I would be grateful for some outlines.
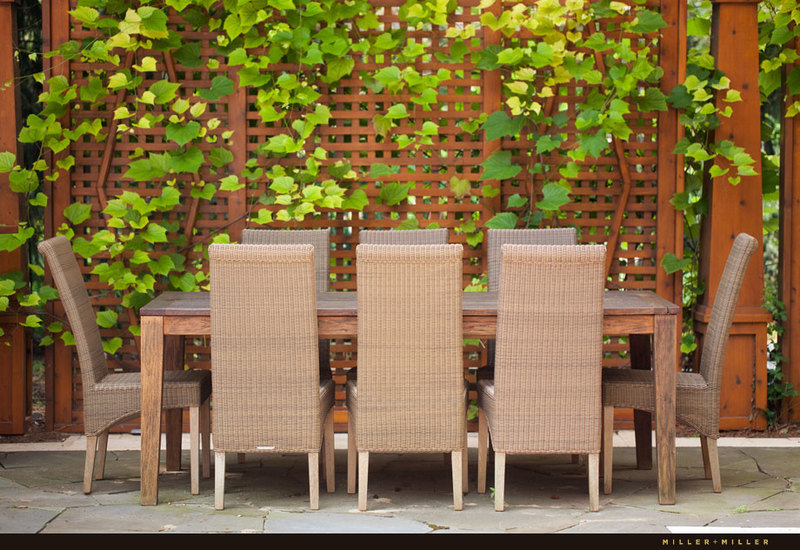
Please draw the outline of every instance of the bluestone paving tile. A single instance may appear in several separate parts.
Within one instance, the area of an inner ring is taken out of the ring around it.
[[[60,508],[32,507],[25,505],[19,505],[14,507],[0,506],[0,533],[22,533],[27,534],[40,533],[47,524],[54,518],[65,510],[65,508]]]
[[[92,495],[82,494],[83,450],[79,444],[54,450],[10,450],[7,444],[0,453],[0,533],[227,533],[578,533],[669,533],[687,529],[736,528],[744,529],[800,527],[800,465],[800,445],[778,447],[720,446],[723,493],[713,494],[710,480],[705,479],[698,447],[678,447],[676,505],[662,506],[657,503],[656,463],[651,470],[636,470],[633,447],[615,448],[613,493],[603,495],[601,478],[600,512],[588,512],[588,484],[584,462],[573,463],[568,455],[509,457],[506,475],[506,512],[495,512],[491,492],[494,475],[491,459],[487,471],[487,493],[476,493],[477,448],[470,448],[469,491],[464,497],[464,511],[454,512],[449,461],[440,453],[425,455],[388,454],[370,456],[368,512],[357,511],[357,495],[346,493],[346,449],[336,440],[336,493],[327,493],[323,483],[320,488],[320,510],[309,511],[307,461],[303,455],[247,455],[245,463],[239,464],[234,453],[227,457],[225,510],[214,511],[214,478],[201,480],[199,495],[190,495],[188,470],[164,472],[163,463],[159,479],[159,505],[150,507],[139,506],[139,451],[113,447],[106,461],[106,479],[95,481]],[[184,451],[183,466],[188,468],[188,451]]]

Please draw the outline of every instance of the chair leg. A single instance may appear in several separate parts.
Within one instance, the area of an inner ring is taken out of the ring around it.
[[[612,476],[613,454],[613,438],[614,410],[614,406],[603,406],[603,434],[602,438],[603,460],[603,481],[604,485],[603,490],[604,494],[610,494],[612,491]]]
[[[479,422],[478,445],[478,469],[477,492],[481,494],[485,493],[486,489],[486,478],[488,447],[488,424],[483,410],[479,408]]]
[[[199,407],[189,407],[190,447],[190,486],[191,494],[195,495],[199,494],[200,460],[200,412]]]
[[[97,445],[97,464],[95,468],[94,480],[100,480],[104,479],[104,474],[107,451],[107,447],[109,434],[109,430],[105,430],[98,438]]]
[[[361,451],[358,454],[358,507],[359,511],[367,511],[367,496],[368,480],[369,458],[369,452]]]
[[[711,479],[711,469],[707,441],[707,437],[702,435],[700,437],[701,447],[701,451],[704,469],[704,479]]]
[[[316,452],[308,453],[309,490],[310,496],[310,509],[315,510],[319,510],[319,453]]]
[[[94,470],[94,466],[97,447],[97,436],[86,436],[86,449],[83,490],[85,494],[90,494],[92,489],[92,482]]]
[[[593,453],[587,455],[587,469],[589,488],[590,511],[594,512],[599,511],[599,453]]]
[[[347,494],[354,494],[356,491],[356,465],[357,457],[355,437],[355,425],[349,413],[348,416],[348,432],[347,469]]]
[[[224,505],[225,472],[226,462],[226,452],[215,451],[215,499],[214,504],[215,510],[224,510]]]
[[[451,457],[452,479],[453,488],[454,510],[459,511],[463,509],[463,484],[462,471],[463,465],[462,461],[463,451],[454,451],[450,453]]]
[[[718,493],[722,492],[721,478],[717,440],[712,438],[701,436],[701,444],[706,448],[706,452],[704,454],[704,462],[706,462],[705,454],[707,454],[707,461],[711,476],[713,492]]]
[[[335,492],[335,472],[334,423],[333,409],[327,416],[325,426],[323,441],[324,441],[324,459],[326,488],[327,492],[331,493]]]
[[[469,480],[468,457],[468,445],[466,443],[462,452],[461,466],[462,476],[462,493],[466,495],[469,491]]]
[[[210,399],[207,399],[200,407],[200,427],[202,446],[202,477],[206,479],[210,478],[211,462],[211,449],[210,426]]]
[[[495,452],[495,496],[494,500],[495,504],[495,510],[500,512],[504,511],[504,495],[506,454],[503,452]]]

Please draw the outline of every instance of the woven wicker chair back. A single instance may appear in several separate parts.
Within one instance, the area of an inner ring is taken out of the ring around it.
[[[577,245],[577,230],[573,227],[567,228],[525,229],[488,229],[487,234],[487,261],[488,291],[495,292],[499,290],[501,271],[501,248],[503,244],[550,245]]]
[[[211,352],[214,393],[213,402],[214,419],[213,428],[215,450],[229,452],[318,452],[322,436],[320,414],[314,247],[310,244],[280,245],[212,244],[209,248],[211,291]]]
[[[511,453],[594,453],[600,451],[603,300],[605,245],[518,245],[506,244],[501,248],[502,270],[498,304],[498,320],[494,387],[497,412],[492,438],[496,449]]]
[[[746,271],[750,260],[758,245],[757,239],[742,232],[736,238],[731,248],[713,303],[708,327],[704,338],[699,371],[710,387],[719,389],[721,384],[722,368],[730,330],[733,318]]]
[[[449,232],[447,228],[436,228],[434,229],[406,230],[361,230],[359,233],[359,244],[365,244],[424,245],[447,244],[449,239]]]
[[[91,304],[84,280],[69,240],[62,234],[39,243],[38,248],[44,257],[51,272],[73,334],[78,355],[84,392],[88,392],[109,373],[95,313]]]
[[[360,451],[383,452],[445,452],[463,449],[466,430],[466,399],[463,366],[462,313],[462,246],[458,244],[428,245],[388,245],[360,244],[357,248],[358,302],[358,385],[357,444]]]
[[[327,229],[309,230],[296,229],[286,230],[245,229],[242,231],[241,244],[312,244],[314,248],[316,283],[317,292],[328,292],[330,285],[330,233]]]

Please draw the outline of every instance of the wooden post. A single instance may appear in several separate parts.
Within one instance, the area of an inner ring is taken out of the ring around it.
[[[46,414],[46,429],[52,430],[59,426],[69,427],[73,424],[72,397],[73,378],[72,373],[73,367],[72,356],[74,348],[65,346],[60,339],[56,339],[55,345],[46,347],[45,356],[47,409]],[[44,52],[52,51],[69,40],[69,0],[42,0],[42,36]],[[55,181],[44,180],[45,193],[50,199],[45,213],[44,226],[45,237],[53,237],[57,230],[66,220],[63,211],[71,203],[71,175],[62,171]],[[70,70],[69,62],[60,57],[46,58],[42,59],[46,79],[59,75],[69,78]],[[62,318],[67,317],[60,302],[52,303],[46,305],[55,316]],[[45,270],[45,282],[52,286],[53,282],[49,270]],[[70,117],[68,112],[61,120],[62,125],[68,125]],[[56,158],[49,154],[48,162],[51,166],[55,164]],[[58,154],[63,156],[69,154],[69,149]]]
[[[228,99],[228,121],[229,129],[233,131],[233,152],[234,158],[231,168],[234,174],[242,174],[248,160],[247,141],[247,87],[237,86],[234,93]],[[232,241],[240,242],[242,230],[246,227],[247,199],[247,186],[230,194],[228,200],[228,218],[233,222],[229,229],[229,235]],[[238,76],[232,68],[228,77],[238,83]],[[239,183],[248,183],[244,177]]]
[[[23,434],[26,428],[25,419],[30,412],[31,400],[31,372],[27,350],[31,335],[18,323],[24,320],[24,315],[10,315],[0,318],[0,327],[4,333],[0,347],[0,434]],[[22,150],[18,145],[17,136],[20,125],[20,106],[18,90],[15,80],[18,76],[18,68],[13,54],[17,43],[16,7],[14,0],[0,0],[0,36],[5,37],[0,43],[0,104],[4,105],[0,112],[0,151],[14,153],[19,163]],[[8,175],[3,173],[0,177],[0,233],[16,233],[22,213],[22,196],[10,189]],[[0,273],[27,270],[27,246],[11,251],[0,252]],[[12,302],[11,310],[19,305]]]
[[[483,113],[491,114],[504,108],[502,97],[502,76],[500,70],[483,71]],[[495,197],[483,199],[487,209],[496,213],[502,210],[502,182],[498,180],[488,180],[484,183],[497,188],[499,192]],[[493,154],[501,150],[502,146],[502,138],[490,141],[484,139],[483,146],[483,159],[487,159]],[[502,34],[497,31],[492,31],[488,26],[483,28],[484,36],[484,47],[495,44],[501,44]],[[487,10],[496,16],[500,15],[502,8],[501,2],[496,2]],[[483,263],[483,273],[487,272],[488,255],[484,254]]]
[[[797,122],[797,117],[784,117],[782,119],[782,126],[780,190],[779,237],[779,290],[781,299],[785,305],[786,317],[781,345],[781,353],[786,359],[782,366],[784,381],[792,383],[796,389],[800,387],[800,320],[800,298],[798,294],[800,287],[800,172],[797,168],[800,164],[800,126]],[[781,415],[782,421],[793,421],[800,420],[800,396],[783,398]],[[794,45],[800,52],[800,40]]]
[[[676,273],[669,274],[660,266],[665,254],[672,253],[682,257],[683,247],[683,217],[669,202],[675,194],[684,191],[683,155],[677,155],[673,153],[675,145],[683,136],[683,128],[679,121],[679,111],[673,108],[658,113],[658,186],[657,247],[656,260],[658,268],[656,274],[656,292],[661,296],[677,304],[682,304],[682,290],[681,277]],[[679,0],[661,0],[660,12],[668,26],[661,31],[659,56],[662,60],[660,65],[664,73],[659,88],[666,96],[685,79],[686,67],[686,3]]]
[[[766,421],[760,410],[766,408],[766,325],[771,317],[761,308],[763,291],[762,195],[761,168],[757,161],[756,168],[760,175],[743,177],[738,185],[730,185],[728,174],[736,175],[734,167],[725,175],[713,179],[706,190],[708,213],[701,230],[700,274],[707,288],[695,313],[695,328],[702,338],[707,328],[713,302],[731,246],[737,234],[744,231],[759,240],[759,246],[749,265],[734,318],[724,364],[721,395],[720,429],[766,428]],[[760,106],[758,50],[757,3],[753,0],[714,0],[713,10],[712,49],[718,67],[731,81],[731,87],[741,92],[742,101],[734,104],[731,118],[720,117],[722,122],[716,132],[716,141],[729,140],[743,148],[756,162],[760,157],[760,132],[752,130],[760,127]]]

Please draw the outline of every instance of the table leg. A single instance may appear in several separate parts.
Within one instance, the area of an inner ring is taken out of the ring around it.
[[[159,317],[143,316],[141,320],[141,372],[142,394],[141,427],[141,486],[140,499],[142,505],[156,505],[158,500],[158,474],[160,447],[164,349],[163,318]]]
[[[637,469],[644,470],[652,470],[652,415],[649,411],[634,410],[634,432],[635,436]],[[629,339],[631,368],[649,370],[651,369],[651,334],[630,334]]]
[[[675,504],[676,460],[676,409],[675,402],[676,398],[677,336],[677,327],[678,317],[673,315],[656,315],[654,319],[654,357],[656,436],[659,504]]]
[[[181,467],[181,451],[183,420],[183,409],[171,409],[165,411],[166,419],[165,427],[166,439],[166,470],[171,471],[179,471]],[[184,336],[164,336],[164,370],[182,370],[184,362]]]

